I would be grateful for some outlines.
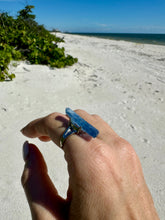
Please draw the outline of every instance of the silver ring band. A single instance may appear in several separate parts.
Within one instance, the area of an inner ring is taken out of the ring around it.
[[[62,136],[60,140],[60,147],[63,148],[64,143],[69,136],[73,134],[77,134],[81,131],[81,127],[75,126],[77,125],[72,124],[72,123],[70,120],[68,128],[66,129]]]

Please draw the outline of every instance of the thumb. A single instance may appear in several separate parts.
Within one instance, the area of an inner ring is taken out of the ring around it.
[[[37,219],[50,219],[48,220],[57,219],[66,219],[68,207],[67,202],[59,196],[57,191],[48,175],[47,171],[47,167],[43,157],[38,148],[34,145],[27,142],[25,142],[23,148],[23,155],[25,162],[25,167],[22,176],[21,180],[28,202],[31,210],[32,218],[36,220]]]

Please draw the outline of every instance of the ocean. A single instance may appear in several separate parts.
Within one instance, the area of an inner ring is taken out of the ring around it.
[[[107,39],[117,40],[121,40],[133,42],[146,44],[150,44],[163,45],[165,46],[165,34],[146,34],[124,33],[73,33],[71,34],[76,34],[81,35],[95,37]]]

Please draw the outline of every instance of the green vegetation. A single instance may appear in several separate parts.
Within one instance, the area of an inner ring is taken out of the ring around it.
[[[77,58],[73,58],[73,57],[69,55],[65,55],[65,48],[59,48],[57,44],[60,42],[64,42],[63,39],[59,38],[54,35],[50,34],[50,32],[45,29],[43,25],[39,25],[35,20],[35,15],[32,14],[32,9],[35,7],[31,5],[27,5],[23,10],[19,11],[17,16],[18,17],[14,18],[8,15],[8,13],[4,13],[0,14],[0,81],[11,80],[16,76],[8,73],[8,66],[11,60],[28,60],[32,64],[41,64],[48,65],[52,67],[62,68],[66,66],[70,66],[77,62]]]

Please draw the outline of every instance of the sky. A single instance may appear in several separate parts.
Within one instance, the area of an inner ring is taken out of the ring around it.
[[[16,15],[19,10],[23,9],[25,5],[30,4],[35,6],[33,12],[36,16],[36,21],[40,24],[44,24],[47,29],[52,29],[54,28],[64,32],[69,32],[112,33],[165,33],[165,0],[0,0],[0,12],[7,12],[12,16]]]

